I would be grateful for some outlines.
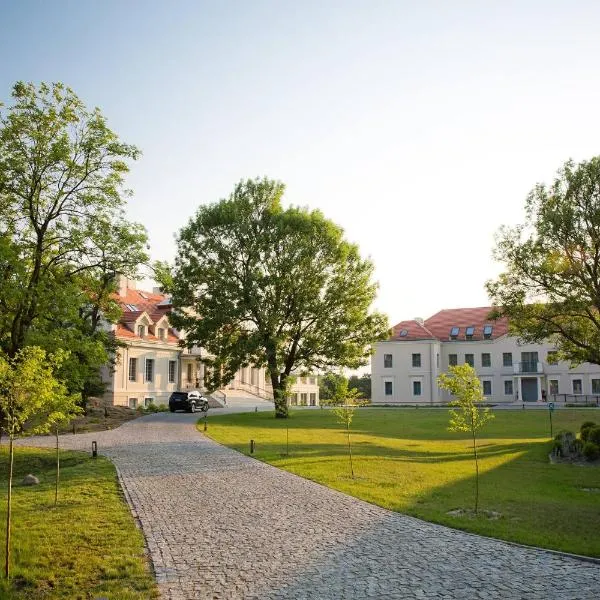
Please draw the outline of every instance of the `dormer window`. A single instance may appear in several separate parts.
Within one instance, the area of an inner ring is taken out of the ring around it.
[[[483,329],[483,335],[484,339],[491,339],[493,328],[493,326],[489,325],[485,325]]]
[[[472,340],[474,333],[474,329],[476,329],[472,326],[468,327],[467,327],[465,331],[465,336],[467,340]]]
[[[452,327],[450,333],[450,339],[455,340],[457,339],[459,334],[460,328],[458,327]]]
[[[406,337],[408,333],[409,332],[405,329],[404,329],[400,331],[399,336],[402,337]]]
[[[145,335],[145,326],[143,325],[138,325],[137,330],[138,336],[143,338]]]
[[[166,339],[165,338],[165,329],[163,328],[158,328],[157,333],[157,337],[162,340]]]

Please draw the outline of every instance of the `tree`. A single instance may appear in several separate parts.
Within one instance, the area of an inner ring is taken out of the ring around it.
[[[360,400],[360,392],[355,389],[349,389],[348,380],[342,376],[336,382],[331,398],[326,402],[333,407],[332,411],[338,422],[346,428],[348,452],[349,454],[349,461],[352,479],[354,478],[351,443],[350,436],[350,428],[356,408],[365,404],[365,402]]]
[[[472,435],[472,444],[476,475],[475,480],[475,514],[478,514],[479,494],[479,474],[476,433],[494,416],[488,408],[481,408],[477,405],[482,402],[484,398],[480,381],[477,376],[475,370],[468,363],[449,367],[448,373],[441,373],[438,378],[438,384],[440,388],[448,390],[456,399],[449,404],[458,408],[450,411],[450,418],[449,431],[468,432]]]
[[[329,401],[335,396],[338,388],[346,379],[343,374],[332,371],[318,378],[319,388],[319,395],[320,401]]]
[[[323,370],[336,366],[358,368],[368,360],[372,343],[387,336],[387,319],[378,312],[369,312],[376,293],[376,285],[371,282],[373,267],[370,261],[361,259],[358,248],[343,239],[343,230],[316,211],[294,207],[283,209],[281,202],[284,185],[267,179],[240,182],[230,197],[215,204],[200,207],[195,216],[178,236],[178,252],[169,288],[176,311],[172,318],[175,326],[186,331],[186,344],[203,346],[211,356],[204,361],[210,366],[209,386],[217,388],[231,380],[238,368],[250,364],[267,367],[274,395],[276,417],[287,417],[285,383],[293,372]]]
[[[127,161],[135,159],[140,153],[134,146],[122,143],[108,127],[99,109],[89,111],[71,89],[61,84],[41,84],[37,89],[33,84],[17,83],[13,89],[11,106],[0,110],[0,348],[13,357],[26,345],[40,344],[49,349],[67,346],[71,351],[71,368],[65,368],[70,388],[85,391],[88,380],[107,359],[112,349],[109,337],[101,326],[101,317],[116,319],[115,304],[111,297],[118,274],[134,277],[140,264],[146,262],[146,233],[142,226],[127,222],[123,214],[124,198],[128,193],[123,187],[124,176],[128,170]]]
[[[23,427],[28,423],[28,433],[43,433],[49,431],[54,425],[65,417],[65,412],[75,405],[76,399],[70,397],[65,385],[55,378],[55,372],[65,357],[64,353],[58,352],[53,356],[47,355],[45,351],[38,347],[29,346],[21,350],[13,357],[6,358],[0,354],[0,409],[4,416],[5,426],[9,441],[9,469],[7,498],[6,549],[4,572],[7,579],[10,575],[10,557],[13,459],[14,453],[13,444],[15,437],[23,431]]]
[[[349,379],[348,384],[350,389],[357,389],[359,392],[362,398],[371,399],[371,374],[365,374],[360,376],[352,375]]]
[[[600,156],[579,164],[569,161],[564,164],[551,185],[537,184],[526,200],[526,220],[524,224],[511,228],[503,228],[500,232],[494,256],[505,265],[505,270],[496,280],[487,282],[487,290],[496,308],[493,313],[494,317],[508,316],[511,332],[527,342],[542,342],[550,339],[559,350],[559,357],[575,364],[585,362],[600,364]]]

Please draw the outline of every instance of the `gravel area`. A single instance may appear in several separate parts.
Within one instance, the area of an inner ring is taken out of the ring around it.
[[[129,422],[116,430],[61,437],[62,448],[91,450],[91,440],[97,440],[99,451],[114,460],[131,506],[143,528],[163,599],[167,600],[218,599],[413,599],[594,599],[600,598],[600,564],[490,540],[397,514],[345,495],[247,457],[218,444],[198,433],[194,425],[198,415],[159,413]],[[53,438],[31,438],[20,443],[52,446]]]

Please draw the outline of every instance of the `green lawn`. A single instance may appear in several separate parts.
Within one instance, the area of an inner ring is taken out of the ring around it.
[[[13,488],[12,579],[10,584],[0,578],[0,598],[48,600],[52,599],[81,600],[103,597],[113,600],[146,600],[158,597],[156,586],[143,553],[143,539],[121,494],[113,464],[103,458],[92,459],[86,454],[74,452],[61,453],[61,486],[58,506],[54,508],[54,451],[17,447],[15,451],[15,484]],[[7,465],[8,453],[5,446],[0,452],[0,562],[3,573],[5,534]],[[29,487],[18,485],[26,473],[34,473],[40,480],[40,485]]]
[[[432,409],[358,409],[353,423],[352,442],[356,480],[350,477],[345,433],[328,410],[292,412],[288,421],[274,419],[272,413],[255,413],[213,417],[209,421],[208,436],[248,455],[250,438],[256,441],[255,458],[386,508],[457,528],[507,540],[581,554],[600,557],[600,466],[552,465],[547,461],[550,449],[548,411],[496,411],[496,417],[480,434],[480,506],[482,510],[500,512],[502,517],[494,521],[488,517],[450,516],[446,512],[459,508],[472,509],[474,494],[474,465],[468,435],[447,432],[448,411]],[[584,420],[600,421],[600,411],[567,409],[554,412],[554,433],[560,428],[576,431]],[[289,456],[286,456],[286,425],[289,425]]]

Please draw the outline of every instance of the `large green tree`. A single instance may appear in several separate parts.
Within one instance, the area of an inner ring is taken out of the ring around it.
[[[367,363],[372,342],[387,336],[387,319],[381,314],[370,310],[378,287],[372,282],[373,264],[361,258],[357,247],[344,239],[342,230],[319,212],[295,207],[282,207],[283,184],[269,179],[240,181],[230,198],[201,208],[179,234],[177,258],[169,285],[176,311],[172,318],[175,325],[186,332],[188,345],[202,345],[211,355],[204,359],[210,367],[209,383],[214,389],[229,381],[241,365],[266,365],[274,393],[276,416],[287,417],[285,392],[287,380],[293,372],[320,370],[343,366],[356,368]]]
[[[124,143],[109,129],[99,109],[88,110],[72,90],[62,84],[40,85],[17,83],[12,91],[12,102],[0,110],[0,349],[13,357],[25,346],[35,344],[50,350],[65,348],[72,352],[64,367],[70,389],[86,393],[96,388],[98,367],[109,358],[114,343],[101,325],[101,319],[115,320],[119,313],[113,297],[117,275],[134,277],[140,264],[146,262],[146,233],[142,226],[127,222],[123,210],[128,191],[122,187],[129,162],[140,154],[135,147]]]
[[[566,162],[550,185],[537,184],[526,200],[526,222],[518,226],[501,230],[495,251],[496,258],[504,264],[506,270],[495,280],[487,283],[488,292],[495,306],[494,316],[508,316],[511,332],[528,342],[540,342],[551,339],[560,351],[561,357],[574,363],[588,362],[600,364],[600,156],[577,164],[572,161]]]

